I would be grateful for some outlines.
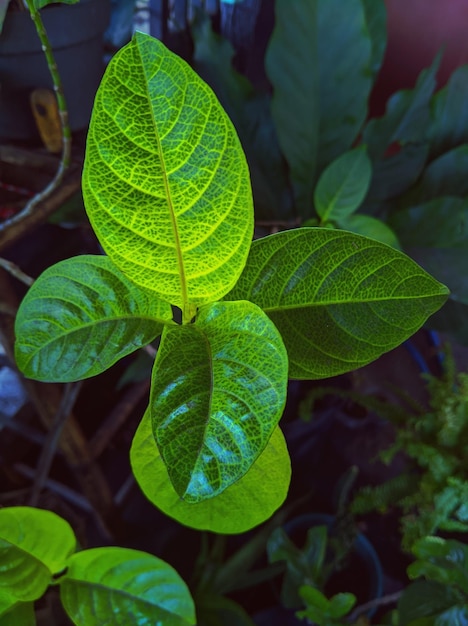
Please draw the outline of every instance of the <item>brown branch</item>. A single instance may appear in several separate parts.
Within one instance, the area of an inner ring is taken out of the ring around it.
[[[20,281],[29,286],[33,285],[34,279],[23,272],[17,265],[12,262],[0,257],[0,266]]]

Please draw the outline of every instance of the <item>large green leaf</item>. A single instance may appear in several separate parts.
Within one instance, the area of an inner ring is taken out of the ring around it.
[[[149,500],[166,514],[183,524],[197,529],[226,534],[235,534],[244,532],[266,521],[283,503],[287,495],[291,474],[290,461],[284,438],[278,426],[274,431],[266,447],[250,469],[242,478],[216,497],[199,503],[188,503],[181,499],[172,486],[168,476],[167,470],[157,449],[152,432],[150,414],[147,410],[134,437],[130,454],[133,473],[142,491]]]
[[[190,502],[197,502],[217,495],[244,475],[265,447],[282,414],[286,397],[287,373],[287,356],[280,334],[265,314],[251,302],[220,302],[200,308],[195,324],[165,328],[154,366],[150,403],[154,435],[174,487],[179,496]]]
[[[102,245],[114,263],[136,283],[154,290],[159,297],[182,308],[188,317],[196,305],[218,299],[233,286],[245,262],[253,231],[253,208],[247,164],[234,128],[211,90],[187,64],[150,36],[137,32],[132,41],[113,57],[97,92],[88,136],[83,178],[83,194],[90,221]]]
[[[323,378],[346,372],[366,364],[398,345],[415,332],[446,300],[449,291],[403,253],[370,239],[343,231],[317,228],[301,228],[276,234],[254,241],[246,267],[236,286],[226,299],[248,299],[260,306],[270,317],[280,331],[288,351],[291,378]]]
[[[82,379],[99,374],[124,356],[149,343],[160,334],[164,323],[170,323],[172,316],[170,305],[157,299],[154,293],[138,287],[126,278],[107,257],[84,255],[63,261],[47,269],[30,288],[19,309],[15,324],[16,340],[15,352],[18,365],[26,376],[44,381],[66,382]]]
[[[231,599],[227,597],[219,595],[204,595],[196,598],[198,621],[199,626],[255,626],[255,624],[242,607]]]
[[[0,592],[0,626],[36,626],[36,622],[33,602],[18,602],[11,598],[6,598]]]
[[[439,156],[445,152],[464,143],[468,143],[468,113],[466,105],[468,98],[468,66],[465,65],[456,69],[451,75],[447,85],[434,96],[431,105],[432,118],[429,132],[430,138],[430,153],[431,157]]]
[[[411,625],[414,620],[426,617],[435,616],[444,612],[455,603],[459,600],[456,593],[450,586],[430,581],[418,581],[407,586],[398,602],[399,622],[402,626]]]
[[[373,76],[376,77],[380,69],[382,64],[387,43],[387,18],[385,0],[362,0],[366,21],[367,27],[370,33],[372,49],[371,66]]]
[[[346,152],[328,166],[323,172],[315,188],[314,197],[315,208],[323,223],[330,221],[338,223],[343,219],[354,213],[364,199],[368,190],[372,175],[372,167],[364,146]]]
[[[27,507],[8,507],[0,510],[0,593],[20,601],[31,601],[41,597],[52,580],[52,576],[65,568],[69,556],[75,549],[76,540],[73,531],[67,522],[50,511]]]
[[[266,56],[266,68],[274,89],[272,110],[281,147],[290,166],[292,182],[295,188],[298,211],[303,218],[311,215],[312,197],[316,175],[328,164],[352,146],[366,117],[367,101],[371,87],[372,48],[364,10],[361,0],[348,0],[345,4],[339,0],[276,0],[276,23]]]
[[[153,626],[157,624],[163,626],[187,626],[195,624],[195,609],[190,593],[185,583],[170,565],[150,554],[135,550],[113,547],[103,547],[84,551],[73,555],[69,561],[67,573],[60,581],[62,603],[67,613],[76,626],[102,626],[107,623],[116,626]]]

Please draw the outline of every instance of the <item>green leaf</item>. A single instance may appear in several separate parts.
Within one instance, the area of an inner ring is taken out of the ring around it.
[[[433,161],[426,167],[420,180],[399,202],[400,206],[405,207],[412,206],[426,202],[441,196],[468,196],[468,144],[464,144],[446,153]]]
[[[462,198],[450,196],[443,196],[391,213],[389,219],[389,224],[396,230],[403,245],[409,247],[447,248],[454,247],[465,247],[468,240],[468,198]]]
[[[73,553],[76,543],[74,533],[67,522],[50,511],[27,507],[8,507],[0,510],[0,594],[21,601],[32,601],[41,597],[51,582],[52,576],[62,571],[66,566],[68,556]]]
[[[376,77],[380,69],[382,64],[387,43],[387,21],[386,6],[384,0],[363,0],[363,5],[367,27],[370,33],[372,49],[371,66],[373,76]]]
[[[60,581],[62,603],[67,613],[76,626],[101,626],[106,623],[115,626],[153,626],[157,624],[163,626],[187,626],[196,624],[194,604],[187,586],[174,569],[170,565],[150,554],[132,549],[111,547],[86,550],[71,556],[67,573]]]
[[[415,332],[431,314],[441,307],[448,295],[448,290],[434,279],[406,255],[383,244],[345,231],[316,228],[301,228],[275,234],[253,242],[248,262],[236,286],[226,299],[248,299],[260,306],[270,317],[280,331],[288,351],[291,378],[323,378],[336,375],[364,365],[398,345]]]
[[[339,223],[340,227],[360,235],[366,236],[393,247],[400,250],[400,245],[397,237],[394,231],[384,222],[372,216],[361,214],[354,214],[346,218]]]
[[[449,299],[441,310],[436,313],[430,320],[430,327],[437,330],[450,334],[452,338],[455,338],[457,342],[468,347],[468,304],[466,304]]]
[[[287,0],[276,0],[276,25],[266,54],[266,69],[274,88],[272,111],[281,147],[290,167],[292,183],[295,189],[298,212],[304,218],[310,217],[316,175],[328,164],[351,147],[367,115],[367,101],[371,87],[372,48],[363,7],[361,0],[349,0],[344,4],[339,0],[302,0],[292,3]]]
[[[437,617],[434,623],[434,626],[468,626],[468,603],[464,603],[452,607],[445,611]]]
[[[456,69],[451,75],[447,85],[434,95],[431,105],[431,121],[429,133],[430,139],[430,152],[431,158],[438,156],[463,143],[468,143],[468,114],[466,104],[468,97],[468,66],[465,65]]]
[[[411,625],[417,618],[432,617],[440,614],[454,604],[457,600],[457,596],[449,586],[429,581],[418,581],[407,586],[404,591],[398,602],[398,610],[400,618],[399,625],[404,626]]]
[[[441,58],[439,53],[430,67],[422,71],[413,90],[406,90],[400,91],[391,96],[387,104],[385,115],[380,118],[371,119],[364,128],[363,140],[372,159],[381,159],[390,145],[396,142],[403,144],[410,142],[417,142],[428,141],[428,131],[430,119],[430,100],[436,86],[436,76]]]
[[[450,290],[450,298],[455,300],[460,303],[468,304],[468,256],[466,253],[466,247],[459,246],[451,248],[434,248],[430,247],[420,248],[411,248],[411,256],[427,271],[440,281],[447,285]]]
[[[57,4],[55,3],[64,4],[75,4],[80,0],[33,0],[33,3],[36,9],[41,9],[51,4]]]
[[[196,598],[198,626],[256,626],[252,620],[240,605],[229,598],[217,595],[204,595]]]
[[[368,190],[372,175],[372,167],[364,146],[361,146],[345,153],[329,165],[321,175],[314,192],[314,201],[316,210],[323,222],[331,221],[338,222],[355,212],[364,199]]]
[[[233,126],[211,90],[187,64],[150,36],[137,32],[132,41],[113,57],[97,92],[88,137],[83,176],[83,197],[91,223],[104,249],[116,265],[135,283],[155,291],[160,298],[180,307],[189,320],[196,305],[219,299],[233,286],[245,263],[253,231],[253,209],[248,170],[243,151]]]
[[[150,403],[154,436],[172,483],[179,496],[189,502],[197,502],[217,495],[244,475],[265,447],[282,414],[286,398],[287,374],[287,355],[280,335],[275,326],[259,308],[250,302],[222,302],[204,306],[199,310],[195,324],[165,328],[154,366]]]
[[[154,340],[161,332],[164,323],[170,323],[172,316],[170,305],[157,299],[152,292],[139,288],[127,279],[107,257],[84,255],[63,261],[47,269],[30,288],[19,309],[15,325],[16,341],[15,352],[18,365],[26,376],[43,381],[67,382],[86,378],[101,373],[121,358]]]
[[[407,571],[409,578],[416,578],[422,576],[440,583],[457,586],[462,590],[468,589],[468,546],[456,540],[445,540],[439,537],[424,537],[416,542],[412,549],[412,551],[418,559],[409,565]]]
[[[356,602],[356,597],[351,593],[346,592],[340,593],[334,595],[330,600],[331,605],[329,611],[331,617],[336,618],[340,618],[345,616],[352,609]]]
[[[36,622],[33,602],[18,602],[13,599],[7,599],[0,594],[0,626],[36,626]]]
[[[135,478],[146,497],[159,509],[182,524],[198,529],[225,534],[235,534],[244,532],[264,522],[283,504],[288,491],[291,474],[290,460],[283,435],[278,427],[274,431],[265,449],[251,468],[242,478],[216,497],[196,504],[186,502],[180,498],[172,486],[165,466],[159,454],[152,434],[150,414],[147,410],[133,439],[130,455],[132,468]]]
[[[0,0],[0,35],[2,31],[5,18],[9,3],[10,0]]]

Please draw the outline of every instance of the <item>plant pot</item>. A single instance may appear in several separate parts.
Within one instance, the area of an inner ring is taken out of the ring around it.
[[[109,19],[110,7],[109,0],[82,0],[76,5],[55,5],[47,7],[42,11],[42,18],[52,46],[63,85],[69,111],[69,120],[72,131],[82,130],[88,125],[95,94],[103,72],[103,35]],[[52,81],[36,30],[27,11],[8,11],[0,38],[0,138],[11,140],[37,140],[39,136],[30,106],[30,93],[37,88],[52,88]]]

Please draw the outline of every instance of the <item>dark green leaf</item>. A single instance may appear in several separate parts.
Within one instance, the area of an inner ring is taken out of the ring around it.
[[[197,610],[197,626],[256,626],[245,611],[240,605],[229,598],[217,595],[204,596],[196,598]]]
[[[398,203],[403,207],[412,206],[426,202],[441,196],[468,196],[468,145],[462,145],[446,153],[429,164],[425,170],[420,180]]]
[[[458,342],[464,346],[468,346],[468,305],[449,299],[446,303],[430,320],[430,327],[441,332],[446,332]]]
[[[40,9],[50,4],[60,3],[63,4],[75,4],[80,0],[33,0],[36,9]]]
[[[11,507],[0,509],[0,592],[8,597],[21,601],[32,601],[41,597],[52,580],[52,576],[62,571],[65,567],[69,556],[75,549],[76,541],[73,531],[67,522],[50,511],[27,507]]]
[[[138,287],[124,276],[106,256],[83,255],[63,261],[47,269],[30,288],[19,309],[15,325],[16,341],[15,352],[18,365],[26,376],[43,381],[67,382],[86,378],[101,373],[121,358],[154,340],[161,332],[164,323],[171,323],[172,313],[170,305],[157,299],[154,292]]]
[[[363,5],[367,27],[370,33],[372,49],[371,66],[373,77],[377,76],[382,64],[387,42],[387,23],[386,6],[384,0],[363,0]]]
[[[280,331],[289,354],[291,378],[325,378],[365,365],[411,336],[446,300],[448,291],[406,255],[383,244],[345,231],[314,228],[302,228],[276,234],[253,242],[248,262],[238,283],[227,299],[249,299],[266,311]]]
[[[413,623],[417,618],[431,617],[435,617],[452,606],[458,599],[456,595],[450,587],[436,582],[428,581],[418,581],[407,586],[404,591],[398,602],[398,607],[400,619],[399,626],[407,626]]]
[[[279,332],[261,309],[249,302],[220,302],[200,308],[195,324],[166,328],[163,333],[154,368],[150,402],[154,436],[174,487],[180,497],[189,502],[197,502],[218,495],[244,475],[265,447],[281,416],[285,404],[288,365],[286,352]]]
[[[450,290],[450,298],[462,303],[468,304],[468,256],[466,252],[466,247],[442,248],[431,248],[411,248],[410,252],[412,257],[423,267],[436,278],[446,284]]]
[[[364,146],[346,152],[328,166],[321,175],[314,192],[314,200],[315,208],[323,223],[330,221],[338,223],[353,213],[361,204],[368,190],[372,174],[372,168]]]
[[[414,89],[397,92],[388,101],[384,117],[370,120],[364,129],[363,140],[366,144],[370,155],[372,159],[381,159],[390,145],[396,142],[402,143],[427,141],[430,116],[430,100],[436,85],[436,76],[440,61],[440,55],[438,55],[429,69],[422,71]]]
[[[218,533],[231,534],[242,533],[267,520],[283,503],[287,495],[291,474],[290,460],[283,435],[278,427],[274,431],[265,449],[246,475],[218,496],[196,504],[188,503],[181,499],[172,486],[165,466],[158,452],[152,432],[150,414],[147,410],[138,428],[133,441],[131,451],[132,470],[139,485],[146,497],[166,514],[187,526],[201,530],[207,530]]]
[[[9,3],[10,0],[0,0],[0,34],[1,34],[5,18]]]
[[[106,547],[82,551],[72,556],[69,561],[67,573],[60,581],[61,600],[65,610],[76,626],[102,626],[107,623],[116,626],[153,626],[157,624],[163,626],[191,626],[196,623],[194,604],[187,586],[174,569],[163,561],[145,552],[117,547]]]
[[[463,143],[468,143],[468,112],[466,104],[468,100],[468,66],[465,65],[456,69],[451,75],[447,85],[434,96],[431,107],[432,117],[430,128],[430,152],[431,158],[436,157]]]
[[[464,590],[468,589],[468,546],[456,540],[445,540],[439,537],[425,537],[417,541],[412,550],[418,560],[410,564],[407,571],[410,578],[414,578],[423,576],[436,582],[458,586],[459,589]]]
[[[356,602],[356,597],[351,593],[345,592],[343,593],[339,593],[333,596],[330,600],[331,605],[329,610],[330,616],[337,619],[345,616],[352,609]]]

